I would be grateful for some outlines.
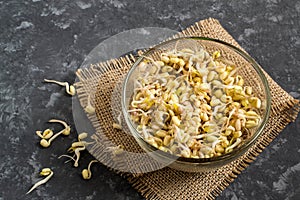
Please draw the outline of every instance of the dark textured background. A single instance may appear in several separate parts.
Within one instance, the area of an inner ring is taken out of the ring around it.
[[[211,17],[217,18],[232,35],[283,88],[296,98],[300,98],[300,1],[267,0],[237,1],[207,1],[167,0],[163,1],[97,0],[84,1],[52,0],[0,0],[0,134],[0,199],[115,199],[119,200],[143,199],[125,180],[99,164],[93,166],[93,178],[88,181],[81,180],[80,171],[92,158],[88,153],[82,154],[81,169],[72,168],[70,163],[66,164],[56,158],[75,140],[76,134],[74,130],[71,136],[58,138],[48,150],[39,147],[37,138],[34,132],[38,129],[45,129],[50,125],[45,122],[50,118],[63,118],[74,126],[72,117],[71,100],[60,87],[51,84],[45,85],[42,81],[44,77],[73,82],[75,78],[74,72],[80,65],[85,57],[98,43],[111,36],[125,30],[143,27],[165,27],[179,31],[199,20]],[[299,116],[295,123],[290,124],[264,151],[217,199],[295,199],[300,198],[300,131],[300,121]],[[50,166],[56,174],[49,182],[27,196],[23,195],[40,178],[36,175],[42,167]],[[58,130],[60,126],[50,126]]]

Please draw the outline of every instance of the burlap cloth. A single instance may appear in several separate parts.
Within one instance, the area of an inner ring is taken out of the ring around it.
[[[272,98],[271,111],[269,120],[261,136],[249,150],[237,160],[225,166],[213,171],[198,173],[191,173],[179,171],[166,167],[157,171],[141,174],[123,173],[117,170],[116,172],[127,177],[129,182],[147,199],[213,199],[217,196],[244,170],[283,129],[288,123],[295,120],[300,108],[299,101],[294,99],[286,92],[266,73],[265,74],[268,80]],[[96,131],[92,138],[98,141],[89,151],[99,160],[109,165],[112,155],[108,154],[102,144],[108,144],[110,141],[115,144],[125,143],[125,150],[133,152],[142,152],[142,150],[131,136],[115,130],[112,127],[113,118],[111,106],[112,97],[115,87],[123,76],[129,69],[136,59],[131,55],[101,63],[96,63],[88,68],[77,72],[77,75],[80,81],[75,84],[80,102],[83,107],[87,105],[87,100],[88,96],[92,96],[92,103],[96,108],[96,114],[88,115]],[[219,39],[231,44],[241,49],[239,45],[225,29],[220,24],[218,20],[209,18],[196,23],[175,36],[201,36]],[[106,139],[102,138],[105,133]]]

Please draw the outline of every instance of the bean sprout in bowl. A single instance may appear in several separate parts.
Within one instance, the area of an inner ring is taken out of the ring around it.
[[[170,40],[158,45],[148,51],[136,61],[128,73],[125,79],[122,92],[122,109],[127,126],[141,147],[147,152],[152,152],[152,157],[160,162],[175,160],[169,166],[176,169],[193,172],[210,170],[219,167],[237,159],[251,147],[262,132],[269,116],[270,106],[270,94],[267,80],[257,63],[247,54],[235,47],[222,41],[209,38],[197,37],[186,37]]]

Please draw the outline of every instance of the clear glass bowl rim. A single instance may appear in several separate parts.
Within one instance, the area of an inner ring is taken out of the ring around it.
[[[122,110],[127,126],[129,126],[131,130],[135,130],[132,133],[135,138],[143,142],[147,147],[153,151],[159,152],[160,155],[165,157],[169,159],[172,159],[186,163],[203,164],[209,164],[213,162],[221,162],[227,160],[231,160],[237,158],[253,145],[257,139],[263,131],[268,121],[270,113],[271,107],[271,96],[268,82],[266,77],[259,64],[250,56],[246,53],[240,49],[224,41],[212,38],[204,37],[179,37],[177,38],[168,40],[157,45],[153,47],[146,51],[143,55],[145,56],[167,44],[170,43],[185,39],[197,40],[201,40],[214,42],[225,46],[242,56],[245,60],[249,62],[255,70],[259,76],[263,84],[266,96],[266,109],[265,114],[260,125],[254,135],[246,142],[242,144],[239,148],[235,149],[231,152],[223,155],[211,158],[189,158],[179,157],[166,152],[162,151],[146,142],[140,134],[135,128],[131,120],[126,108],[126,87],[128,82],[131,75],[135,69],[144,58],[142,56],[137,59],[132,66],[128,72],[124,80],[122,87],[122,96],[121,98]]]

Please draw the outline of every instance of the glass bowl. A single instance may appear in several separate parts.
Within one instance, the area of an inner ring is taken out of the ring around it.
[[[250,148],[261,134],[268,120],[270,109],[271,100],[269,88],[267,80],[259,65],[247,54],[243,51],[237,48],[232,45],[222,41],[214,39],[202,37],[182,37],[164,42],[150,49],[142,56],[138,58],[129,71],[123,83],[122,92],[122,111],[127,126],[133,136],[144,151],[150,154],[152,158],[159,162],[167,165],[172,168],[183,171],[194,172],[206,171],[218,168],[229,163],[230,162],[236,160]],[[196,50],[203,49],[211,55],[217,56],[215,52],[220,52],[220,61],[229,65],[233,64],[233,65],[237,66],[236,73],[242,76],[244,80],[244,86],[251,86],[253,90],[253,94],[261,100],[261,106],[255,110],[260,115],[261,119],[259,123],[256,127],[249,130],[251,136],[245,139],[235,148],[231,151],[218,156],[194,158],[180,156],[163,151],[147,142],[137,129],[138,124],[132,121],[130,111],[130,104],[136,87],[135,80],[136,80],[146,74],[141,68],[143,62],[151,62],[151,60],[159,60],[159,54],[171,51],[175,49],[178,51],[189,48],[188,49]]]

